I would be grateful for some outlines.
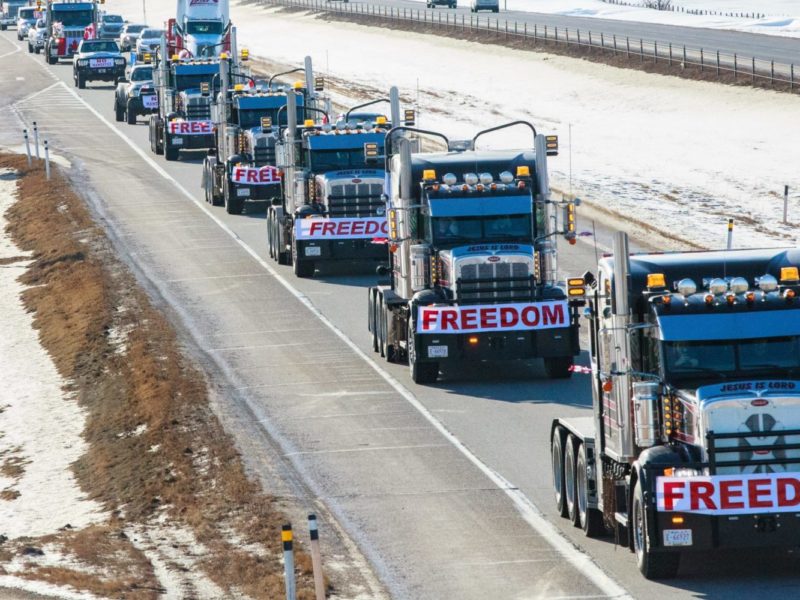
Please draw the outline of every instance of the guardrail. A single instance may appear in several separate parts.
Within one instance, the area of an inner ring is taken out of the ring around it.
[[[414,23],[455,35],[483,35],[500,43],[516,41],[524,46],[549,46],[597,51],[620,58],[672,68],[679,74],[691,69],[720,79],[725,77],[736,82],[762,86],[767,85],[792,92],[800,91],[795,65],[723,52],[717,49],[700,48],[658,40],[648,40],[583,29],[556,27],[474,14],[458,14],[440,10],[419,9],[349,2],[334,3],[329,0],[260,0],[263,4],[376,19],[392,23]]]

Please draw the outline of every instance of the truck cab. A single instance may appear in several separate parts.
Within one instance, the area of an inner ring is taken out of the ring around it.
[[[617,242],[613,256],[600,260],[597,277],[591,276],[588,315],[591,321],[593,418],[558,419],[552,427],[554,482],[559,510],[593,535],[615,529],[635,552],[639,568],[646,577],[656,579],[676,575],[682,553],[725,548],[793,547],[800,532],[800,421],[800,252],[796,249],[740,250],[628,255],[626,241]]]
[[[85,29],[97,22],[97,7],[95,2],[48,2],[46,13],[46,23],[47,29],[44,55],[49,64],[56,64],[59,60],[73,57],[84,37]]]

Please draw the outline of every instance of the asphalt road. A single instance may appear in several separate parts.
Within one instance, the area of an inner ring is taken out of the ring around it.
[[[717,51],[731,55],[735,53],[742,59],[753,57],[768,61],[773,60],[780,63],[800,65],[800,39],[724,30],[677,26],[629,21],[559,15],[529,12],[501,10],[497,15],[478,13],[483,21],[488,17],[494,22],[495,17],[501,19],[501,29],[505,20],[528,24],[530,30],[535,23],[541,26],[575,29],[596,34],[614,35],[623,39],[628,35],[631,39],[671,43],[675,46],[682,46]],[[412,0],[371,0],[364,4],[393,6],[408,9],[425,10],[425,3]],[[436,8],[427,12],[444,11],[466,15],[469,22],[469,0],[459,0],[458,9]]]
[[[46,67],[41,57],[15,52],[13,33],[0,35],[0,105],[15,107],[0,113],[0,144],[19,145],[19,127],[14,111],[29,123],[36,119],[55,149],[74,161],[73,177],[81,182],[121,250],[156,296],[162,299],[222,394],[223,411],[251,415],[248,424],[231,431],[248,454],[277,444],[287,462],[334,515],[363,552],[393,597],[406,599],[567,598],[746,598],[787,596],[800,584],[796,561],[791,555],[727,554],[689,556],[677,580],[660,583],[647,582],[638,574],[632,556],[609,539],[589,540],[554,514],[550,480],[548,431],[552,417],[587,415],[591,400],[586,375],[555,383],[544,379],[538,364],[490,365],[464,373],[450,373],[434,387],[414,386],[405,367],[377,362],[366,332],[366,287],[376,278],[369,273],[325,272],[310,280],[296,280],[289,269],[268,263],[263,212],[234,217],[204,204],[199,186],[201,153],[172,164],[150,154],[146,127],[113,123],[111,86],[94,85],[82,91],[73,90],[70,65]],[[581,273],[595,262],[595,247],[585,241],[563,251],[562,270]],[[599,244],[608,244],[608,231],[598,229]]]

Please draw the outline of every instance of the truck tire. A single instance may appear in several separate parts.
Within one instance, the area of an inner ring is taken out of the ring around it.
[[[241,215],[244,209],[244,200],[235,196],[231,196],[230,182],[228,181],[226,175],[225,181],[223,185],[224,189],[224,205],[227,213],[233,215]]]
[[[76,79],[75,79],[77,87],[80,89],[85,89],[86,87],[86,80],[84,76],[79,72],[76,75]]]
[[[34,48],[34,53],[38,55],[41,51],[41,50],[38,46]]]
[[[180,149],[170,146],[167,142],[166,136],[162,140],[162,151],[167,161],[177,161],[179,158]]]
[[[28,47],[28,52],[30,53],[34,53],[34,49],[32,44],[29,41],[27,45]]]
[[[267,225],[267,241],[269,257],[274,260],[277,259],[275,246],[273,234],[273,222],[274,214],[272,208],[268,208],[267,211],[266,221]]]
[[[568,357],[562,357],[544,358],[544,368],[547,377],[551,379],[566,379],[571,377],[574,361],[572,356]]]
[[[645,506],[641,481],[637,480],[634,492],[632,507],[632,521],[634,548],[639,569],[645,578],[652,580],[674,578],[677,574],[680,564],[680,553],[662,553],[652,552],[648,542]]]
[[[381,344],[380,353],[388,362],[393,363],[397,361],[397,353],[394,344],[389,343],[388,332],[389,308],[382,304],[378,311],[379,317],[378,324],[380,328]]]
[[[551,447],[551,456],[553,480],[553,485],[557,512],[562,517],[567,517],[567,511],[564,490],[565,485],[564,480],[564,430],[558,426],[554,432]]]
[[[137,115],[135,111],[131,109],[129,102],[125,110],[125,118],[128,125],[137,125]]]
[[[576,452],[578,441],[573,434],[568,434],[566,438],[564,450],[564,481],[565,485],[564,489],[565,501],[567,512],[567,518],[577,527],[579,522],[577,506],[576,483]]]
[[[576,496],[578,508],[578,517],[579,521],[578,525],[584,532],[587,537],[597,537],[605,534],[605,527],[602,514],[599,510],[588,507],[588,497],[589,493],[588,480],[588,462],[587,458],[586,445],[581,440],[578,447],[576,461]]]
[[[117,122],[122,122],[125,118],[125,111],[119,104],[118,100],[115,97],[114,108],[115,114],[115,118]]]
[[[280,232],[283,225],[278,218],[277,214],[273,213],[274,216],[273,221],[273,235],[276,259],[279,265],[288,265],[290,260],[290,254],[286,251],[285,247],[282,247],[280,243]]]
[[[432,384],[437,381],[439,368],[438,363],[432,362],[418,362],[414,344],[414,333],[410,320],[409,322],[407,342],[408,352],[408,362],[412,380],[419,385]]]
[[[312,278],[314,274],[315,270],[315,266],[313,261],[295,260],[293,262],[293,270],[295,275],[299,278]]]
[[[377,353],[379,349],[376,327],[376,315],[377,297],[372,288],[368,288],[368,331],[370,332],[372,340],[372,346],[373,352]]]

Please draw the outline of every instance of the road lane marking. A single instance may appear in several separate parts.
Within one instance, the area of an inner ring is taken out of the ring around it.
[[[285,457],[308,455],[329,454],[349,453],[373,451],[383,451],[400,450],[419,449],[442,448],[450,448],[451,444],[423,444],[419,445],[383,446],[341,449],[304,451],[292,452],[284,454]]]
[[[211,211],[205,202],[196,198],[129,138],[62,81],[62,85],[90,111],[93,115],[110,129],[158,174],[169,182],[190,201],[210,218],[270,274],[320,321],[404,398],[470,462],[510,499],[522,518],[576,570],[602,591],[605,596],[625,600],[633,600],[626,590],[600,568],[588,554],[578,548],[553,523],[549,521],[533,502],[499,473],[487,465],[470,450],[416,398],[414,394],[366,353],[313,304],[306,294],[297,289],[223,221]],[[315,383],[332,383],[328,382],[310,382]]]

